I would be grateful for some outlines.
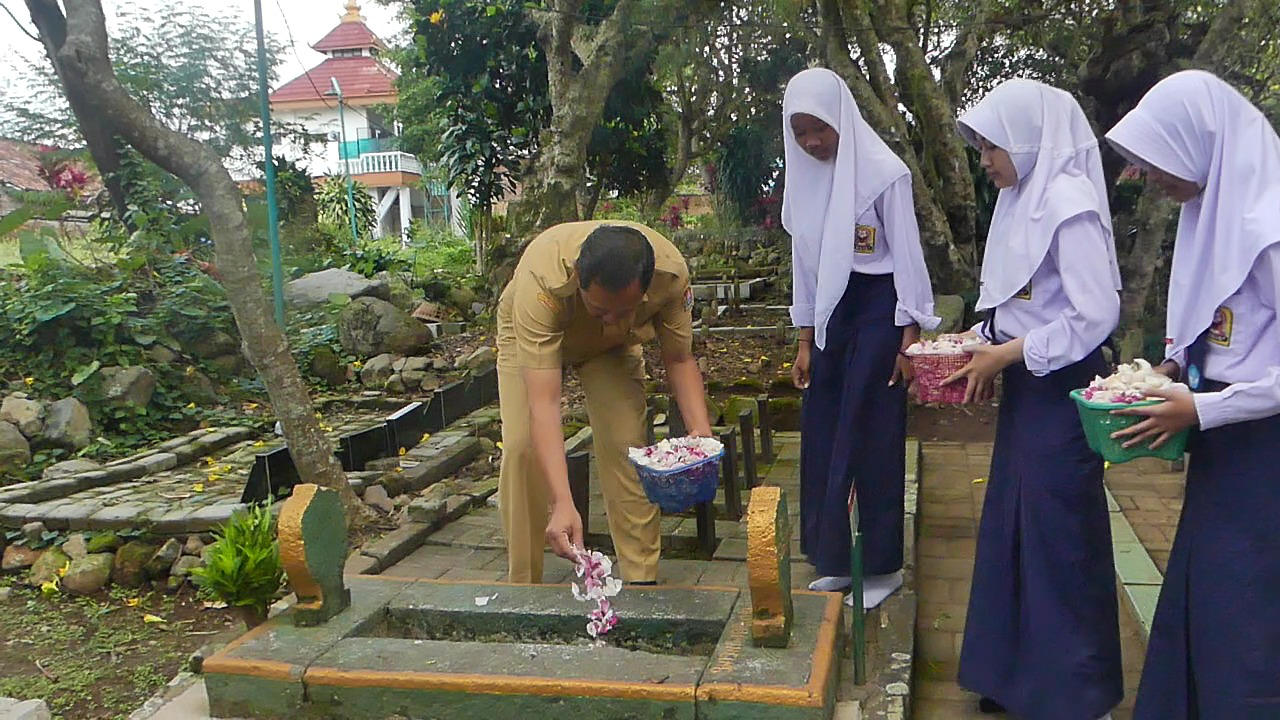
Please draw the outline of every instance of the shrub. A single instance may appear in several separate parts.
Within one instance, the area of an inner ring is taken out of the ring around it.
[[[268,505],[254,505],[247,512],[238,513],[216,531],[217,539],[205,553],[205,566],[191,571],[203,597],[220,601],[240,610],[246,623],[250,628],[265,621],[268,608],[279,596],[285,579],[275,531],[275,520]]]

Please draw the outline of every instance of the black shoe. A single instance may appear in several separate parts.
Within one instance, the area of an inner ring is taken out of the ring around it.
[[[1006,708],[990,698],[982,697],[979,701],[978,706],[979,712],[986,714],[991,714],[1006,713]]]

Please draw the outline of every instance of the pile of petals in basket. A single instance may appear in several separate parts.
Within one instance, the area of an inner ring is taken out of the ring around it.
[[[637,464],[650,469],[662,471],[684,467],[718,455],[724,447],[717,439],[702,437],[683,437],[663,440],[652,446],[641,448],[630,448],[629,453],[630,459]]]
[[[909,346],[904,352],[907,356],[918,355],[952,355],[970,352],[976,346],[986,343],[980,336],[959,334],[943,334],[932,340],[922,340]]]
[[[1145,359],[1136,359],[1131,363],[1121,364],[1112,375],[1105,378],[1097,377],[1082,393],[1084,399],[1092,402],[1108,404],[1130,404],[1150,399],[1156,400],[1160,398],[1148,398],[1147,393],[1152,390],[1170,389],[1179,385],[1168,377],[1155,371]]]

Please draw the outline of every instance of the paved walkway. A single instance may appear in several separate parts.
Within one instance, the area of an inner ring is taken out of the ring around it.
[[[1165,573],[1170,550],[1181,510],[1185,485],[1185,473],[1173,471],[1170,462],[1154,459],[1141,459],[1110,467],[1107,476],[1107,484],[1125,516],[1162,575]]]
[[[916,720],[964,720],[988,717],[976,711],[976,697],[955,684],[971,581],[977,530],[986,488],[985,482],[973,482],[987,477],[992,445],[984,443],[931,443],[925,445],[920,490],[920,529],[918,569],[917,664],[913,695]],[[1129,720],[1145,650],[1137,622],[1121,602],[1121,631],[1127,697],[1114,714],[1114,720]]]

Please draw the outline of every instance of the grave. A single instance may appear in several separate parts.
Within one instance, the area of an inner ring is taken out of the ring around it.
[[[346,558],[320,533],[306,533],[309,523],[323,523],[324,495],[300,486],[291,502],[300,531],[282,523],[281,550],[286,567],[306,567],[289,581],[303,601],[236,640],[202,664],[212,715],[247,718],[306,717],[449,719],[460,717],[543,718],[724,720],[747,718],[826,720],[832,717],[841,655],[843,611],[840,595],[787,590],[762,575],[753,576],[751,593],[728,587],[626,587],[613,601],[621,622],[603,641],[592,641],[585,633],[585,605],[574,601],[567,587],[441,581],[385,576],[347,576],[344,589],[331,580]],[[764,648],[753,641],[758,613],[752,603],[767,595],[791,598],[789,636]],[[786,542],[785,503],[778,497],[751,503],[763,543]],[[318,578],[328,578],[321,594],[335,611],[349,590],[351,604],[333,615],[315,609]]]

